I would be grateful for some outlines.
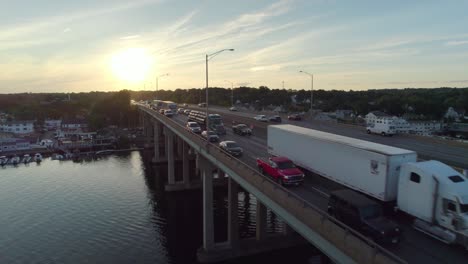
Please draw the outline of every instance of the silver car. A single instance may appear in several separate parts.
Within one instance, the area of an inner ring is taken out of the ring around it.
[[[219,136],[213,131],[205,131],[207,130],[203,131],[201,135],[210,142],[218,142],[219,140]]]
[[[194,122],[187,122],[186,128],[190,131],[190,132],[199,134],[201,133],[201,129],[198,123]]]

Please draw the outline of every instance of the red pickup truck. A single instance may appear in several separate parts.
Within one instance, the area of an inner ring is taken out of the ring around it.
[[[266,161],[260,158],[257,158],[257,165],[259,169],[260,173],[269,175],[271,177],[279,183],[283,185],[298,185],[303,183],[304,179],[304,173],[300,169],[296,167],[292,161],[285,157],[271,157]]]

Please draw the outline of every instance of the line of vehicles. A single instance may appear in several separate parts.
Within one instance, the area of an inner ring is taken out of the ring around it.
[[[4,156],[0,156],[0,166],[13,165],[15,166],[21,163],[27,164],[28,163],[33,162],[40,163],[42,160],[42,155],[39,153],[37,153],[32,156],[28,154],[23,155],[23,157],[17,156],[19,155],[14,155],[11,157]]]
[[[438,161],[418,161],[416,152],[356,139],[291,125],[268,126],[268,153],[275,157],[287,157],[300,167],[347,187],[348,189],[331,192],[328,204],[328,213],[348,225],[379,242],[399,243],[401,230],[399,226],[388,217],[411,217],[415,229],[448,244],[458,244],[468,249],[468,179],[451,167]],[[384,210],[390,207],[394,210]]]
[[[328,194],[328,213],[356,230],[380,243],[397,244],[401,239],[401,228],[391,218],[402,216],[412,218],[413,228],[447,244],[458,244],[468,249],[468,179],[451,167],[438,161],[418,161],[417,152],[291,125],[269,125],[267,129],[267,146],[270,157],[266,159],[258,158],[256,162],[260,173],[268,176],[282,185],[301,185],[305,179],[304,169],[335,182],[347,188],[333,191]],[[211,142],[219,142],[219,136],[215,131],[207,130],[203,132],[198,122],[189,121],[186,128],[194,133],[198,133]],[[243,150],[235,141],[220,141],[219,146],[227,152],[235,156],[242,155]],[[253,134],[250,128],[243,123],[232,126],[234,133],[245,136]]]

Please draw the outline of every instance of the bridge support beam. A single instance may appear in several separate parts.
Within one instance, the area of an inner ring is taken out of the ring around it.
[[[204,250],[208,251],[214,248],[214,229],[213,206],[213,174],[212,176],[213,166],[205,158],[199,155],[198,160],[200,167],[202,176],[203,184],[203,246]]]
[[[187,143],[183,141],[182,142],[183,147],[182,156],[182,171],[183,183],[187,188],[190,184],[190,175],[189,166],[190,162],[189,155],[189,148]]]
[[[238,214],[238,183],[231,178],[229,178],[228,183],[228,241],[232,249],[237,249],[239,246],[239,237]]]
[[[181,139],[183,138],[177,137],[177,158],[179,159],[183,159],[183,155],[184,149],[183,150],[184,141]]]
[[[267,210],[264,204],[263,204],[258,200],[257,199],[256,214],[256,237],[257,241],[260,241],[265,240],[266,236],[267,215]]]
[[[170,185],[175,184],[175,178],[174,157],[174,135],[169,129],[165,129],[166,145],[166,149],[168,164],[168,184]]]
[[[153,160],[151,160],[155,163],[159,163],[161,161],[160,152],[160,140],[159,142],[160,136],[160,128],[161,124],[157,121],[156,120],[153,122],[154,138],[154,153]]]

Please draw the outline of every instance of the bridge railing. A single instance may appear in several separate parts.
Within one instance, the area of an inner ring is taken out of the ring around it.
[[[282,207],[304,224],[318,233],[324,238],[335,245],[339,249],[358,263],[373,263],[377,264],[396,263],[407,263],[397,256],[333,217],[313,204],[261,174],[255,169],[229,154],[217,146],[208,142],[200,136],[189,132],[182,126],[173,120],[143,106],[141,109],[155,118],[163,122],[169,128],[178,134],[180,134],[189,139],[193,143],[192,147],[202,153],[202,149],[222,164],[234,172],[277,204]]]

